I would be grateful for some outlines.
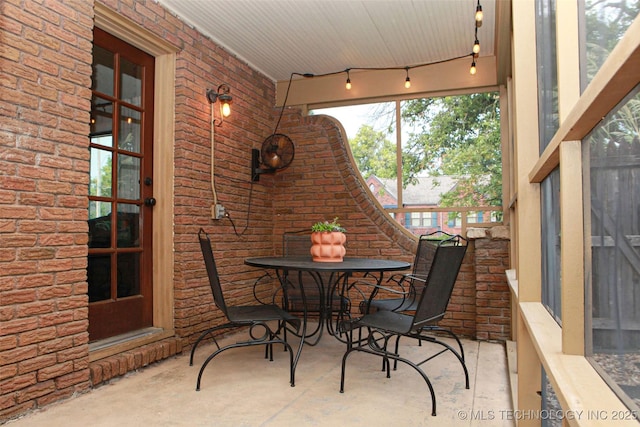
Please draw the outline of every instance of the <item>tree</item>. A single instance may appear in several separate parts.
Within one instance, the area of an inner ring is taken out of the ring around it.
[[[385,132],[375,131],[371,125],[364,125],[359,128],[355,137],[349,142],[354,159],[361,174],[365,177],[372,175],[382,178],[393,178],[397,176],[396,158],[395,145],[385,138]]]
[[[91,178],[89,186],[89,193],[91,196],[110,197],[112,190],[112,159],[110,155],[100,169],[99,175]],[[102,202],[98,201],[94,203],[90,203],[90,218],[94,218],[108,215],[111,211],[111,202]]]
[[[413,182],[420,173],[426,172],[432,176],[450,175],[458,179],[458,187],[443,195],[441,202],[442,206],[500,205],[502,200],[502,173],[499,106],[499,97],[497,93],[480,93],[472,95],[410,100],[405,102],[402,107],[402,119],[414,128],[403,150],[403,185]]]
[[[585,34],[586,40],[586,69],[588,82],[592,79],[613,49],[640,12],[640,1],[636,0],[587,0],[585,6],[586,28]]]
[[[591,81],[613,49],[640,12],[640,0],[587,0],[585,7],[586,25],[586,68],[587,80]],[[611,143],[620,144],[624,142],[630,144],[637,143],[637,137],[640,131],[640,99],[637,95],[623,104],[611,114],[609,120],[604,120],[590,139],[592,144],[600,144],[604,147]]]

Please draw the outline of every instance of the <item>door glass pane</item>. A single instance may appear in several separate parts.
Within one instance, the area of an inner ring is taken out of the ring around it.
[[[129,61],[125,58],[121,58],[121,90],[120,99],[125,102],[138,106],[141,106],[141,97],[142,67]]]
[[[111,265],[111,256],[108,254],[91,255],[91,253],[88,258],[88,266],[87,266],[89,302],[101,301],[110,299],[111,295],[111,273],[110,269]]]
[[[117,266],[118,270],[118,284],[117,297],[120,298],[140,294],[140,253],[136,252],[137,253],[119,253],[118,256]]]
[[[91,111],[90,133],[91,141],[92,143],[112,147],[113,121],[113,106],[112,102],[106,99],[95,96],[92,96]]]
[[[89,219],[88,223],[89,227],[89,248],[107,248],[111,247],[111,231],[112,227],[111,220],[111,202],[97,201],[89,201]]]
[[[118,146],[120,149],[136,153],[140,153],[140,119],[141,115],[138,111],[125,107],[121,107]]]
[[[138,200],[140,197],[140,158],[121,154],[118,157],[118,166],[117,181],[118,179],[117,197],[123,199]]]
[[[103,94],[113,96],[114,92],[113,84],[114,80],[114,54],[98,46],[94,45],[93,56],[93,60],[92,89]]]
[[[112,152],[96,148],[91,148],[90,186],[89,191],[90,196],[109,197],[112,195],[111,183],[112,185]]]
[[[133,204],[118,204],[118,231],[117,235],[119,248],[130,247],[140,247],[140,217],[139,213],[140,207]]]

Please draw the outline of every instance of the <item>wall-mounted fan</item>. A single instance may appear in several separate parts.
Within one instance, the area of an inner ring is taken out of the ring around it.
[[[260,174],[267,173],[273,173],[278,170],[285,168],[290,165],[293,160],[295,149],[292,141],[287,135],[275,133],[265,139],[260,150],[256,149],[252,149],[252,181],[258,181]]]

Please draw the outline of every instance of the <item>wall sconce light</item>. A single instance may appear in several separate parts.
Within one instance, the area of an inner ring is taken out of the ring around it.
[[[222,117],[217,125],[217,127],[221,125],[224,118],[228,117],[231,113],[230,105],[232,101],[232,96],[228,93],[230,92],[230,88],[227,84],[223,83],[218,86],[216,90],[209,89],[206,94],[207,98],[212,105],[218,100],[220,101],[220,111]]]

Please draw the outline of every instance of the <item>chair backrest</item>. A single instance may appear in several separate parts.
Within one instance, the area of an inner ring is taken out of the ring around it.
[[[417,292],[416,298],[420,296],[420,292],[424,288],[425,280],[428,275],[431,268],[437,247],[437,243],[446,240],[450,241],[450,244],[459,244],[458,239],[451,239],[455,236],[442,231],[436,231],[428,234],[420,235],[418,240],[418,244],[414,260],[412,273],[410,276],[412,288]]]
[[[284,256],[310,256],[311,243],[310,231],[303,230],[305,231],[291,232],[287,232],[283,234],[283,252]]]
[[[285,282],[291,285],[287,289],[288,296],[295,298],[300,296],[300,288],[305,287],[305,296],[310,305],[306,308],[311,311],[317,311],[321,307],[317,305],[317,301],[321,294],[315,279],[319,278],[325,287],[331,280],[331,273],[323,272],[312,273],[304,271],[300,272],[293,271],[284,273]],[[311,257],[310,251],[312,246],[311,237],[311,229],[305,230],[287,232],[283,234],[283,252],[284,256],[301,257]],[[295,310],[294,306],[290,306],[289,310]]]
[[[201,248],[213,296],[215,305],[227,316],[227,310],[216,266],[212,250],[210,238],[202,228],[199,231],[198,235]]]
[[[435,246],[431,242],[431,235],[421,235],[419,238],[416,253],[414,260],[412,274],[414,276],[425,278],[428,275],[435,252]]]
[[[438,241],[431,240],[427,243],[434,252],[433,260],[415,312],[413,324],[418,327],[436,323],[444,317],[453,289],[467,249],[467,240],[457,235]]]

